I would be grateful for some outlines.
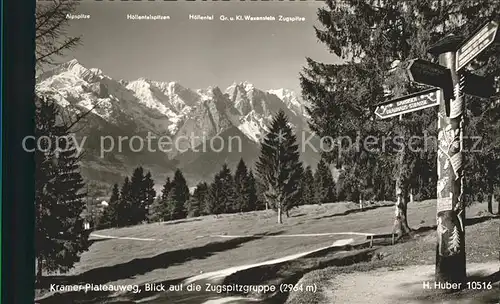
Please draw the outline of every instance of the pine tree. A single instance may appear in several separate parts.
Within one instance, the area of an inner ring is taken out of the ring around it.
[[[35,135],[37,139],[43,138],[47,140],[40,140],[40,147],[35,152],[36,169],[35,174],[35,191],[36,217],[35,248],[37,264],[37,280],[40,281],[44,271],[54,271],[67,272],[80,258],[80,254],[88,249],[89,245],[88,238],[88,232],[84,230],[82,214],[85,208],[85,203],[83,199],[86,195],[83,191],[84,183],[79,171],[79,159],[73,140],[67,140],[73,138],[66,125],[58,123],[60,114],[54,100],[38,95],[35,102],[36,106],[35,119]],[[59,144],[60,150],[56,150],[56,140]]]
[[[304,172],[301,183],[302,193],[302,203],[305,204],[315,204],[316,202],[315,189],[315,183],[313,174],[312,170],[310,166],[307,166]]]
[[[246,204],[246,209],[243,211],[253,211],[258,210],[258,198],[256,182],[255,178],[252,171],[250,169],[249,172],[246,179],[245,178],[244,188],[243,192],[247,203]]]
[[[237,199],[237,195],[236,191],[233,177],[229,168],[227,164],[224,164],[220,172],[217,173],[212,184],[211,183],[208,199],[208,205],[211,212],[213,214],[229,213],[234,212]]]
[[[249,203],[245,190],[246,185],[248,176],[248,170],[245,163],[244,163],[243,159],[240,159],[235,172],[234,179],[235,188],[237,196],[237,200],[235,204],[235,211],[241,212],[248,211],[249,207],[248,205]]]
[[[318,164],[317,169],[314,176],[315,192],[315,199],[316,203],[321,204],[332,202],[335,200],[335,183],[330,169],[323,159],[323,157]]]
[[[161,195],[157,195],[154,199],[152,204],[148,212],[148,221],[151,222],[157,222],[162,221],[164,220],[160,217],[158,212],[161,204]]]
[[[264,196],[271,206],[277,211],[278,217],[278,223],[282,223],[282,213],[285,212],[298,205],[301,199],[300,183],[303,171],[302,165],[299,159],[298,145],[296,143],[296,138],[290,126],[287,117],[282,109],[274,117],[269,131],[261,145],[260,155],[256,166],[259,177],[264,183],[265,189]]]
[[[168,197],[173,185],[172,182],[168,176],[164,184],[160,195],[155,202],[155,205],[152,212],[153,213],[152,218],[155,221],[165,221],[169,219],[170,219],[170,207],[168,203]]]
[[[258,172],[255,178],[255,182],[257,197],[257,203],[256,210],[268,210],[270,207],[268,202],[265,197],[264,193],[266,188],[263,181],[259,178],[258,177]]]
[[[218,202],[220,199],[221,185],[219,177],[219,176],[218,172],[214,177],[214,181],[210,184],[208,189],[208,193],[205,206],[204,207],[204,213],[207,214],[213,214],[217,216],[218,215],[222,213],[222,211],[223,211]]]
[[[108,203],[108,206],[104,209],[103,213],[99,222],[99,228],[102,229],[114,227],[118,227],[118,209],[120,202],[120,195],[119,188],[118,184],[114,184],[112,189],[112,193]]]
[[[145,220],[146,215],[145,202],[146,198],[146,194],[144,186],[144,181],[145,177],[144,175],[144,171],[142,167],[137,167],[134,171],[130,180],[131,188],[130,196],[131,200],[131,224],[134,225],[139,223]]]
[[[189,208],[188,209],[188,213],[203,215],[209,214],[206,209],[207,209],[207,203],[209,187],[206,182],[200,182],[196,187],[193,193]]]
[[[141,211],[145,213],[144,214],[140,216],[144,219],[142,220],[148,219],[150,211],[150,209],[154,207],[153,206],[155,200],[156,194],[156,192],[154,188],[154,181],[150,172],[148,171],[144,178],[143,183],[144,194],[145,194],[144,204],[141,209]]]
[[[201,215],[201,203],[198,199],[193,196],[191,196],[186,203],[185,208],[187,213],[187,217],[197,217]]]
[[[120,227],[131,225],[133,224],[133,212],[131,194],[131,185],[129,177],[125,177],[124,182],[121,188],[120,193],[120,198],[119,203],[117,209],[117,225]]]
[[[223,209],[223,213],[232,213],[237,211],[237,196],[235,184],[231,171],[226,163],[225,163],[219,173],[219,177],[222,187],[222,201],[219,202]]]
[[[188,186],[186,181],[181,171],[178,168],[175,172],[174,177],[172,181],[172,187],[167,198],[167,205],[169,206],[170,220],[185,218],[187,216],[187,212],[185,208],[185,204],[189,199],[190,195]]]

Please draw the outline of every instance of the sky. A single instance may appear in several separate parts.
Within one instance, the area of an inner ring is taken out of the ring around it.
[[[69,20],[68,34],[82,37],[82,45],[67,54],[62,60],[76,59],[87,68],[99,68],[107,75],[116,79],[133,80],[142,77],[159,81],[176,81],[185,86],[194,89],[216,86],[224,88],[235,82],[247,81],[262,89],[288,88],[299,93],[299,73],[306,64],[306,56],[321,62],[336,63],[340,60],[328,51],[325,45],[317,41],[313,26],[318,25],[316,13],[322,2],[212,2],[179,2],[106,2],[85,1],[80,4],[75,14],[89,14],[91,19]],[[225,22],[219,20],[219,16],[248,15],[256,16],[277,15],[305,17],[305,22],[242,21]],[[134,14],[169,15],[171,20],[126,20],[126,14]],[[215,21],[188,20],[189,14],[214,15]]]

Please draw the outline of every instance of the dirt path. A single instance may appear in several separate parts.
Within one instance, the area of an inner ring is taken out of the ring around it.
[[[347,245],[353,243],[355,239],[343,239],[334,242],[331,246],[329,246],[309,251],[287,256],[277,259],[275,259],[259,263],[243,265],[242,266],[232,267],[217,271],[206,273],[191,277],[183,283],[187,285],[194,282],[204,280],[208,280],[216,282],[236,272],[265,265],[269,265],[281,263],[292,260],[317,252],[330,248],[334,247]]]
[[[295,234],[273,235],[265,236],[260,238],[287,238],[294,237],[292,238],[301,237],[309,237],[324,236],[343,235],[347,235],[368,236],[375,235],[372,233],[346,232],[341,232],[339,233],[325,233],[303,234]],[[147,238],[128,237],[122,236],[116,236],[97,234],[92,233],[89,237],[94,237],[100,239],[113,239],[124,240],[147,241],[154,241],[158,242],[163,241],[163,239]],[[258,235],[227,235],[221,234],[223,235],[213,235],[208,237],[217,238],[237,238],[254,237]],[[208,236],[198,236],[195,238],[203,238]]]
[[[332,287],[322,291],[327,299],[324,303],[375,304],[436,304],[440,304],[493,303],[491,298],[484,302],[479,301],[477,298],[473,299],[465,297],[461,299],[451,299],[447,301],[439,300],[430,300],[424,297],[429,294],[429,290],[424,289],[424,282],[429,282],[431,286],[434,286],[433,278],[434,274],[434,265],[424,265],[420,266],[410,266],[393,270],[385,268],[368,272],[343,274],[337,276],[328,283]],[[498,262],[490,262],[492,263],[468,264],[467,269],[469,275],[475,275],[486,276],[491,275],[499,271],[500,267]],[[497,282],[488,293],[490,295],[496,292],[498,298],[494,301],[500,301],[500,290]],[[366,299],[370,299],[368,303]]]
[[[330,233],[324,233],[302,234],[293,234],[273,235],[265,236],[263,237],[270,238],[279,238],[300,237],[308,237],[323,236],[344,235],[370,236],[375,235],[374,233],[370,233],[350,232],[334,232]],[[253,237],[257,235],[255,235],[214,235],[211,237],[230,238],[234,238]]]
[[[226,296],[213,292],[188,292],[184,289],[180,292],[172,292],[168,294],[168,297],[165,297],[167,294],[159,294],[155,296],[137,301],[135,303],[162,304],[172,303],[207,304],[244,303],[252,303],[256,302],[263,303],[261,300],[244,297]],[[354,243],[354,239],[343,239],[335,241],[329,246],[309,251],[283,257],[278,259],[274,259],[259,263],[243,265],[205,273],[191,277],[181,283],[185,286],[194,283],[205,287],[205,283],[218,284],[226,277],[236,272],[264,265],[270,265],[292,260],[329,248],[343,246]]]
[[[93,237],[105,239],[117,239],[126,240],[145,241],[151,241],[156,242],[163,241],[163,239],[146,238],[128,237],[122,237],[106,235],[98,234],[90,234],[90,237]]]

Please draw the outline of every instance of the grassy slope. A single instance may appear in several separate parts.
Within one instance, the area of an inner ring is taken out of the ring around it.
[[[223,234],[249,235],[262,234],[286,234],[321,233],[347,231],[362,232],[367,230],[376,231],[383,231],[386,225],[390,230],[392,213],[391,208],[385,207],[368,211],[379,215],[366,219],[364,226],[355,222],[363,222],[364,213],[354,213],[345,217],[335,216],[355,207],[354,204],[339,203],[319,206],[314,205],[302,207],[291,213],[291,218],[285,218],[283,226],[276,224],[276,217],[272,211],[264,211],[242,214],[222,215],[217,218],[213,216],[208,216],[172,222],[156,223],[125,228],[96,231],[95,233],[103,235],[158,239],[160,241],[100,240],[93,244],[89,251],[83,254],[81,260],[72,271],[71,275],[78,274],[101,267],[110,266],[140,258],[151,258],[169,252],[173,252],[188,249],[202,248],[212,243],[227,243],[230,239],[211,236]],[[247,263],[254,263],[314,249],[330,244],[335,240],[349,236],[304,237],[272,239],[264,238],[253,240],[230,249],[203,259],[190,260],[180,265],[169,265],[167,277],[172,279],[197,274],[202,270],[206,272]],[[377,219],[383,214],[387,214],[387,221],[378,223]],[[155,278],[143,277],[147,281]],[[162,267],[158,267],[157,271],[161,271]],[[134,281],[139,277],[135,276]],[[226,259],[229,255],[231,259]]]
[[[255,263],[315,249],[329,245],[335,240],[353,236],[330,236],[279,238],[270,238],[262,237],[229,239],[212,236],[220,234],[233,234],[242,235],[269,234],[273,235],[288,234],[342,232],[359,232],[388,233],[392,230],[393,216],[392,208],[385,207],[339,216],[358,206],[348,203],[303,206],[293,212],[283,225],[277,225],[273,211],[265,211],[243,214],[223,215],[218,218],[210,216],[173,222],[157,223],[126,228],[104,230],[95,233],[107,235],[157,239],[157,241],[139,241],[114,239],[98,240],[91,246],[89,251],[83,254],[81,260],[67,276],[55,278],[63,282],[134,284],[178,279],[198,274],[200,271],[207,272],[245,264]],[[409,218],[411,227],[432,225],[435,217],[435,201],[423,201],[409,206]],[[476,204],[467,214],[472,215],[485,208]],[[306,269],[318,269],[315,265]],[[329,265],[321,262],[322,267]]]

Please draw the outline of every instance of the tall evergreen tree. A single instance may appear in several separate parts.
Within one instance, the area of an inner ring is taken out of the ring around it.
[[[171,178],[167,177],[161,191],[161,195],[159,196],[155,202],[155,205],[152,212],[153,213],[152,218],[155,221],[165,221],[169,219],[170,219],[170,208],[168,202],[168,197],[170,192],[172,188],[172,183]]]
[[[323,204],[335,201],[335,190],[336,186],[330,169],[322,157],[317,166],[317,169],[314,176],[315,192],[315,201],[319,204]]]
[[[205,215],[210,213],[207,213],[207,204],[209,187],[207,183],[203,182],[200,182],[196,187],[193,193],[192,198],[190,205],[188,209],[188,213],[191,213],[201,215]]]
[[[147,219],[150,212],[150,209],[154,207],[153,206],[156,196],[156,192],[154,188],[154,181],[150,172],[148,171],[144,178],[143,183],[144,194],[145,198],[144,199],[144,203],[141,209],[141,210],[145,214],[141,215],[142,219],[143,220]]]
[[[175,172],[171,187],[172,187],[167,198],[167,203],[169,207],[170,218],[171,220],[183,218],[187,217],[187,212],[185,208],[185,204],[189,199],[190,195],[188,186],[186,181],[181,171],[178,168]]]
[[[120,193],[118,184],[114,184],[112,189],[112,193],[108,203],[108,206],[104,209],[103,213],[99,222],[99,228],[103,229],[113,227],[117,227],[118,223],[118,213],[120,201]]]
[[[130,194],[131,202],[131,224],[135,225],[141,222],[145,219],[146,215],[145,203],[146,199],[146,194],[144,185],[144,181],[145,177],[144,174],[144,170],[140,165],[134,171],[130,180],[130,184],[131,190]]]
[[[298,145],[296,143],[296,138],[290,126],[287,118],[283,110],[280,110],[274,117],[268,133],[261,144],[261,149],[259,158],[256,167],[259,177],[264,183],[265,189],[264,196],[271,206],[277,211],[278,219],[278,223],[282,223],[282,213],[298,205],[301,199],[300,183],[303,171],[302,164],[299,159]]]
[[[306,166],[302,179],[301,184],[302,184],[301,189],[302,187],[302,204],[315,204],[316,202],[315,187],[315,183],[313,174],[312,170],[310,166]]]
[[[216,173],[214,177],[214,181],[209,185],[208,194],[206,202],[206,204],[204,207],[204,213],[208,214],[212,214],[217,216],[222,213],[223,213],[223,207],[222,209],[218,202],[222,199],[219,197],[221,197],[220,193],[222,192],[221,187],[222,189],[221,184],[219,176],[219,173]]]
[[[266,188],[263,181],[258,177],[258,172],[256,177],[255,175],[255,183],[257,196],[257,200],[256,204],[257,204],[256,210],[268,210],[270,207],[268,202],[265,197],[264,193]]]
[[[60,114],[54,100],[41,96],[36,96],[35,102],[36,106],[35,119],[35,135],[40,145],[35,151],[36,170],[35,175],[35,198],[36,210],[35,225],[36,229],[35,236],[35,248],[37,264],[37,280],[40,281],[44,271],[54,271],[67,272],[80,258],[80,254],[88,249],[89,245],[88,238],[88,232],[84,230],[82,214],[85,208],[85,203],[83,199],[86,195],[83,191],[84,183],[79,171],[79,157],[70,133],[67,126],[58,122]]]
[[[129,177],[125,177],[124,182],[121,188],[120,193],[120,198],[119,203],[117,207],[117,225],[120,227],[131,225],[133,222],[133,212],[131,194],[131,185]]]
[[[249,202],[246,196],[245,189],[247,181],[248,175],[248,170],[246,165],[242,159],[240,159],[235,172],[234,177],[234,181],[237,198],[235,205],[235,211],[241,212],[248,211],[249,207],[248,204]]]
[[[237,193],[236,193],[234,180],[230,170],[227,164],[224,164],[221,170],[215,175],[213,183],[211,184],[208,199],[208,207],[212,214],[230,213],[234,212],[237,201]]]
[[[245,179],[243,191],[244,196],[246,200],[246,206],[245,204],[246,209],[243,211],[253,211],[258,210],[258,198],[256,181],[254,176],[252,170],[249,170],[249,172],[246,179]]]
[[[201,214],[201,203],[196,197],[192,196],[190,196],[190,197],[186,203],[185,206],[187,217],[199,217]]]

